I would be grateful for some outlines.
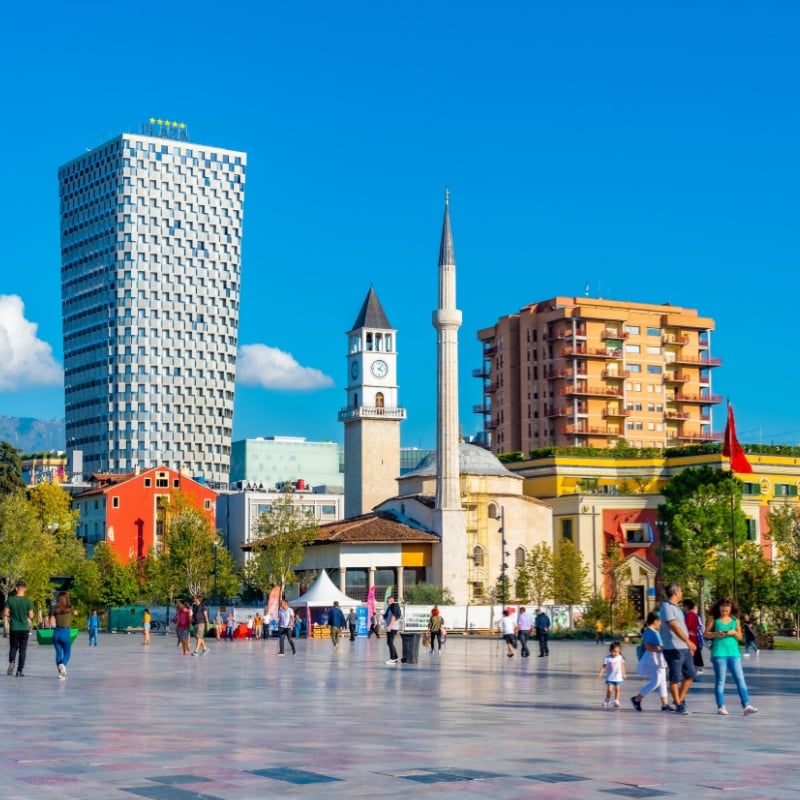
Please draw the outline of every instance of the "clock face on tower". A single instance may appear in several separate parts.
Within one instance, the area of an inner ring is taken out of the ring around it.
[[[371,366],[371,370],[373,375],[378,378],[382,378],[386,376],[388,372],[388,366],[386,362],[382,360],[375,360]]]
[[[357,379],[359,375],[359,365],[357,361],[353,361],[351,364],[351,376],[353,380]]]

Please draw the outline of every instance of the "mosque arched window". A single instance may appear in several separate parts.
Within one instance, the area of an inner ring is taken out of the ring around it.
[[[472,553],[472,558],[473,562],[476,567],[483,567],[485,562],[485,554],[483,548],[479,546],[474,546]]]
[[[517,568],[525,566],[526,555],[526,551],[524,547],[520,546],[515,549],[515,565]]]

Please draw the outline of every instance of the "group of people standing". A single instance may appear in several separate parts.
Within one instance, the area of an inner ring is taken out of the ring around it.
[[[682,589],[678,583],[669,583],[665,589],[666,598],[658,612],[652,612],[647,616],[642,642],[643,650],[637,666],[637,673],[647,678],[649,682],[630,700],[636,711],[642,711],[642,699],[652,691],[659,691],[662,711],[688,715],[686,697],[698,671],[697,651],[702,649],[703,639],[711,642],[711,656],[715,677],[715,696],[718,715],[729,715],[723,699],[727,673],[730,673],[736,685],[744,715],[748,716],[758,712],[750,703],[749,692],[742,672],[740,643],[745,639],[737,605],[729,598],[721,598],[711,608],[708,621],[703,630],[693,604],[685,602],[681,608]],[[698,664],[703,664],[701,652]]]

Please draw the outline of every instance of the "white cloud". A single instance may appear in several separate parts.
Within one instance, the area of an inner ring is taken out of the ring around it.
[[[240,346],[237,365],[237,381],[246,386],[259,386],[267,389],[288,390],[314,390],[334,386],[334,380],[317,369],[301,366],[291,354],[263,344],[254,344]]]
[[[38,325],[25,319],[23,301],[18,295],[0,295],[0,391],[7,392],[36,386],[57,385],[63,382],[63,370],[53,357],[51,345],[37,338]]]

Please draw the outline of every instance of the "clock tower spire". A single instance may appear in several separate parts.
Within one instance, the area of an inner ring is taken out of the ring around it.
[[[399,424],[406,416],[405,409],[398,406],[396,331],[391,326],[374,289],[370,287],[356,320],[348,334],[346,406],[339,411],[338,419],[345,424],[344,448],[345,466],[345,517],[349,518],[371,511],[378,503],[397,494],[396,480],[400,473],[400,447]]]

